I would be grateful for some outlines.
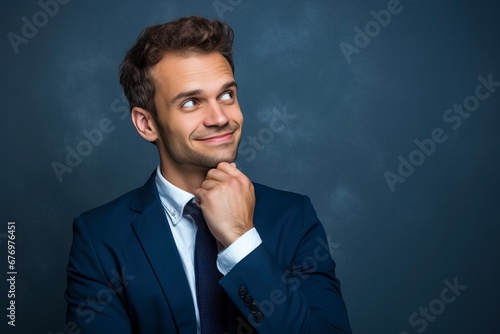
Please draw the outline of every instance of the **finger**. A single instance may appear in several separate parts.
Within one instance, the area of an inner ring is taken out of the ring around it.
[[[220,185],[220,181],[212,180],[206,180],[202,182],[201,187],[202,189],[206,190],[210,190],[217,186],[219,183]]]
[[[201,208],[202,208],[203,202],[203,197],[204,199],[207,191],[208,190],[206,190],[202,188],[198,188],[195,192],[194,194],[195,196],[195,203]]]
[[[210,170],[209,170],[206,176],[206,180],[213,180],[222,182],[226,180],[231,175],[226,172],[222,170],[218,169],[212,169]]]
[[[242,172],[238,170],[235,164],[233,163],[222,162],[218,164],[217,169],[218,170],[222,171],[232,176],[238,176],[242,174]]]

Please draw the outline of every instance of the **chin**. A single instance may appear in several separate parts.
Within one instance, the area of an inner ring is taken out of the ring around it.
[[[216,168],[218,164],[222,162],[226,162],[230,163],[235,161],[236,159],[237,154],[232,152],[231,153],[219,155],[220,156],[204,156],[204,165],[209,168]]]

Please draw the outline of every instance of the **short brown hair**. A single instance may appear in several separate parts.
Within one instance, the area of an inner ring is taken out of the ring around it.
[[[158,117],[154,102],[155,86],[149,72],[150,68],[160,62],[166,53],[173,53],[187,56],[193,54],[205,54],[217,51],[221,53],[229,63],[234,74],[234,65],[232,57],[233,31],[229,26],[219,20],[210,20],[197,16],[181,18],[162,24],[153,25],[143,30],[136,42],[128,51],[120,67],[120,83],[128,100],[131,109],[135,107],[140,107],[149,111],[158,124]]]

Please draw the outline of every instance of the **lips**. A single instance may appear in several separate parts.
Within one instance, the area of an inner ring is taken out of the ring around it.
[[[197,139],[204,142],[223,142],[228,141],[233,139],[233,133],[231,132],[227,132],[229,133],[218,134],[208,137],[200,139]]]

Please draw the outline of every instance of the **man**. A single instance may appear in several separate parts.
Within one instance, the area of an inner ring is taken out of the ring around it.
[[[244,120],[238,102],[232,55],[233,31],[224,23],[199,17],[190,17],[147,28],[128,52],[121,66],[120,80],[130,104],[133,124],[142,137],[157,146],[161,163],[145,185],[103,206],[85,213],[74,220],[74,238],[68,266],[68,283],[66,294],[68,305],[66,332],[75,333],[351,333],[348,318],[323,228],[308,198],[300,195],[276,190],[252,182],[234,165]]]

